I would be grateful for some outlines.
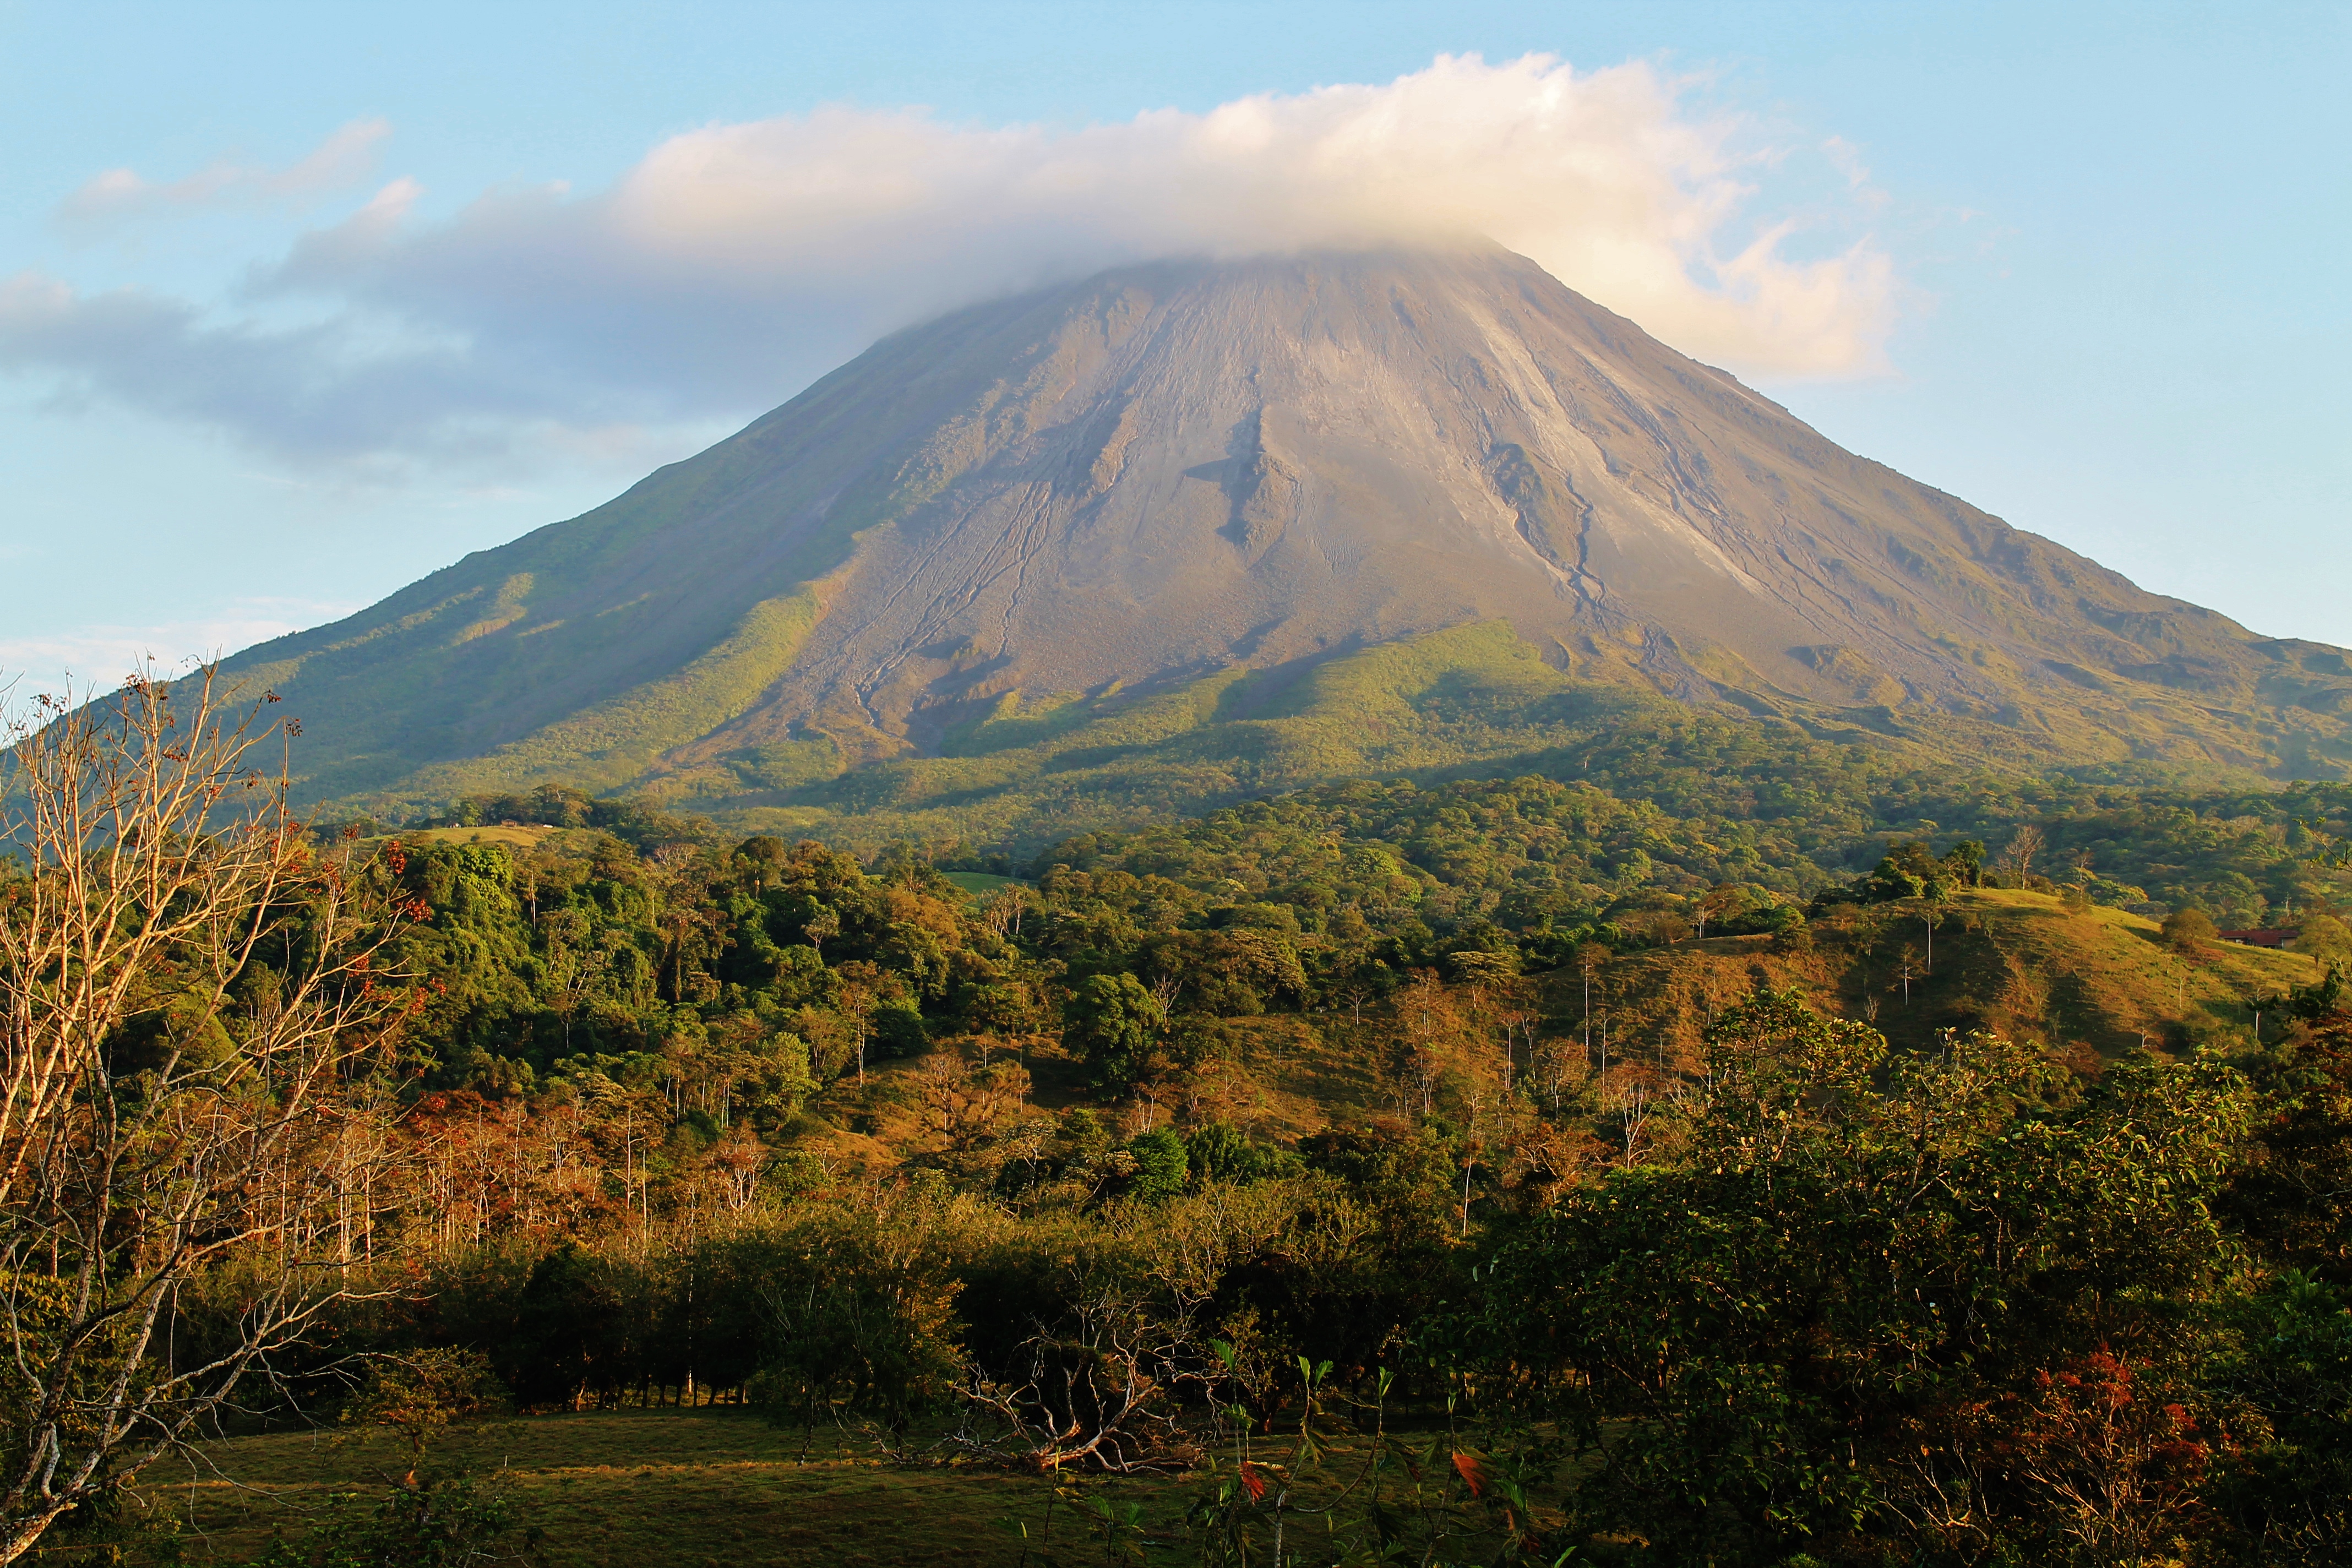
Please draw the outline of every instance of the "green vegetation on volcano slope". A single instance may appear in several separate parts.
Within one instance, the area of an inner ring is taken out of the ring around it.
[[[1338,841],[1374,845],[1406,866],[1522,912],[1598,907],[1647,889],[1682,895],[1727,881],[1798,900],[1867,870],[1898,840],[1978,841],[2006,865],[2008,882],[2079,885],[2095,902],[2154,915],[2195,904],[2225,927],[2265,925],[2352,891],[2352,787],[2330,783],[2144,784],[2102,771],[2040,775],[1927,765],[1904,748],[1829,742],[1742,717],[1602,689],[1558,693],[1552,746],[1423,769],[1390,783],[1331,782],[1266,798],[1231,798],[1265,776],[1170,762],[1173,747],[1276,721],[1240,719],[1148,738],[1187,695],[1153,699],[1092,722],[1145,732],[1130,752],[1015,752],[884,765],[812,788],[834,805],[719,813],[720,828],[817,839],[870,855],[894,841],[914,841],[945,868],[1036,875],[1057,862],[1215,870],[1253,889],[1299,879],[1302,855],[1330,882]],[[667,797],[689,814],[673,816],[641,799],[593,799],[577,791],[545,786],[532,794],[473,795],[426,812],[417,825],[488,826],[509,821],[609,829],[644,847],[660,834],[691,837],[699,799]],[[1400,727],[1415,745],[1439,727],[1487,735],[1445,700],[1431,698]],[[926,794],[982,763],[1013,770],[996,785]]]
[[[1018,866],[1065,837],[1100,832],[1192,832],[1167,826],[1218,806],[1289,792],[1334,802],[1373,776],[1410,781],[1433,802],[1448,782],[1534,777],[1591,789],[1640,812],[1619,826],[1625,845],[1589,884],[1640,882],[1633,848],[1706,881],[1738,879],[1799,894],[1868,868],[1897,837],[1977,837],[1999,851],[2023,824],[2041,826],[2048,847],[2026,872],[2073,877],[2087,854],[2102,902],[2150,905],[2200,902],[2225,923],[2262,923],[2274,909],[2295,907],[2312,858],[2336,854],[2352,832],[2352,787],[2117,764],[2039,772],[2015,747],[1946,756],[1952,736],[1873,731],[1816,716],[1811,727],[1563,678],[1498,626],[1394,644],[1317,666],[1286,686],[1272,676],[1229,672],[1181,690],[1134,700],[1066,700],[1037,719],[1009,711],[949,738],[949,756],[890,762],[755,795],[712,770],[678,778],[654,796],[676,809],[711,813],[725,829],[814,837],[870,853],[896,838],[950,845]]]
[[[2260,795],[2278,783],[2241,769],[2192,770],[2101,758],[2116,749],[2061,752],[2047,735],[1953,715],[1787,705],[1782,714],[1675,701],[1635,687],[1575,679],[1552,668],[1503,623],[1485,623],[1372,647],[1296,669],[1222,672],[1172,691],[1002,700],[992,711],[942,737],[940,756],[900,759],[843,771],[841,750],[818,731],[648,776],[648,798],[715,817],[728,830],[814,837],[870,851],[895,838],[955,842],[1022,859],[1073,833],[1139,827],[1236,801],[1351,778],[1408,778],[1425,785],[1457,778],[1530,774],[1592,784],[1676,815],[1780,821],[1800,836],[1808,858],[1822,845],[1848,846],[1874,831],[1958,829],[2048,805],[2069,787],[2044,776],[2122,788],[2097,799],[2133,804],[2132,785],[2193,787],[2202,802]],[[436,776],[443,791],[348,798],[340,806],[403,819],[467,794],[512,793],[525,786],[467,763]],[[568,776],[552,751],[536,754],[530,777],[607,788],[612,775],[601,762]],[[2064,795],[2070,811],[2090,797]]]

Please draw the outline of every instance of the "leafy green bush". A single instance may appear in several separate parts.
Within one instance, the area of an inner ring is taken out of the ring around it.
[[[1170,1196],[1184,1190],[1190,1170],[1185,1141],[1170,1129],[1155,1129],[1138,1134],[1125,1147],[1134,1162],[1134,1171],[1128,1183],[1128,1190],[1137,1197],[1148,1199]]]

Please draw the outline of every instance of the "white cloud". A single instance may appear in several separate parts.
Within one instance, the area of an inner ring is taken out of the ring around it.
[[[299,206],[366,180],[375,165],[381,143],[392,133],[389,121],[374,118],[350,121],[328,136],[316,149],[289,166],[276,170],[220,160],[178,181],[152,184],[127,167],[110,170],[95,176],[61,204],[55,216],[68,233],[82,238],[97,237],[129,221],[223,205],[284,203]]]
[[[68,633],[0,638],[0,706],[21,703],[37,692],[86,694],[113,689],[132,671],[148,668],[169,675],[304,627],[323,624],[352,613],[357,605],[278,599],[251,599],[230,605],[214,618],[145,626],[88,626]]]
[[[758,412],[888,331],[959,305],[1142,259],[1492,237],[1689,353],[1752,375],[1843,376],[1879,372],[1896,289],[1891,260],[1865,238],[1801,259],[1792,222],[1748,218],[1752,175],[1789,150],[1748,145],[1749,127],[1691,109],[1685,85],[1639,63],[1580,74],[1549,56],[1496,64],[1450,56],[1397,81],[1243,99],[1200,114],[1165,110],[1086,130],[950,125],[921,112],[845,109],[687,132],[660,143],[609,188],[580,195],[561,184],[491,190],[446,219],[418,216],[419,186],[395,180],[348,219],[305,235],[255,282],[241,309],[312,309],[314,325],[270,330],[152,295],[82,295],[43,277],[0,287],[0,366],[31,367],[152,410],[224,426],[281,454],[382,461],[420,452],[493,454],[519,431],[604,430]]]

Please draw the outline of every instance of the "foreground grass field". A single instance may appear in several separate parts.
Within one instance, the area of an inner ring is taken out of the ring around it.
[[[436,1447],[434,1465],[505,1478],[520,1504],[520,1524],[541,1531],[543,1560],[556,1568],[652,1568],[656,1565],[1021,1564],[1026,1542],[1033,1564],[1045,1549],[1064,1563],[1107,1561],[1100,1540],[1089,1543],[1069,1506],[1055,1501],[1053,1479],[992,1469],[888,1464],[823,1434],[810,1440],[745,1413],[708,1408],[542,1415],[454,1429]],[[212,1470],[157,1468],[145,1500],[160,1513],[183,1520],[193,1562],[243,1563],[265,1549],[276,1530],[296,1538],[333,1492],[376,1493],[407,1469],[406,1451],[394,1436],[325,1430],[238,1438],[216,1445],[205,1456]],[[1146,1562],[1177,1561],[1171,1549],[1190,1493],[1182,1480],[1089,1483],[1087,1489],[1120,1506],[1139,1504]]]

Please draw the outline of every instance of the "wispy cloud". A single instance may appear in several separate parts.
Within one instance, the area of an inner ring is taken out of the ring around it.
[[[440,344],[373,353],[358,350],[350,321],[337,318],[295,329],[268,330],[245,323],[206,324],[204,310],[187,301],[133,289],[83,295],[54,279],[27,272],[0,282],[0,363],[48,366],[67,373],[75,390],[110,397],[150,413],[226,428],[278,455],[352,457],[458,442],[486,421],[499,432],[484,438],[502,443],[506,426],[538,412],[545,400],[529,389],[508,386],[496,361]]]
[[[281,455],[336,462],[395,462],[416,454],[494,456],[513,443],[758,411],[889,330],[953,307],[1139,259],[1494,238],[1686,352],[1750,374],[1847,376],[1880,371],[1897,293],[1892,260],[1865,237],[1822,248],[1822,231],[1753,211],[1755,172],[1790,150],[1753,145],[1753,128],[1693,107],[1688,85],[1639,63],[1584,73],[1546,56],[1498,64],[1452,57],[1391,82],[1244,98],[1200,114],[1166,110],[1087,130],[951,125],[922,112],[848,109],[699,129],[665,140],[609,188],[582,194],[561,184],[488,191],[446,219],[421,217],[415,183],[393,181],[348,218],[304,235],[237,300],[204,306],[139,292],[89,295],[29,274],[0,287],[0,365],[30,369],[159,414],[215,425]],[[249,313],[299,310],[310,325],[262,328]]]
[[[339,128],[306,156],[280,169],[218,160],[196,173],[174,181],[153,183],[129,168],[110,169],[92,178],[60,205],[55,218],[69,235],[92,239],[135,220],[219,206],[282,204],[300,206],[365,182],[375,169],[382,142],[391,134],[391,123],[381,117],[353,121]]]

